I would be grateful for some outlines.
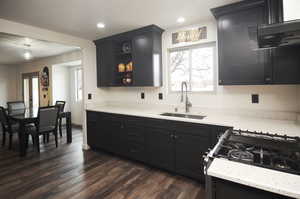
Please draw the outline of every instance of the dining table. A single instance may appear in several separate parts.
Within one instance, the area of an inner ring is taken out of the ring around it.
[[[38,120],[38,112],[39,108],[25,108],[27,109],[12,110],[8,112],[8,116],[10,120],[14,122],[19,124],[18,134],[19,140],[19,153],[21,157],[26,156],[26,136],[25,132],[26,130],[26,126],[31,124],[36,124]],[[73,142],[72,141],[72,119],[71,112],[63,112],[59,113],[59,118],[65,118],[66,120],[66,139],[68,144]]]

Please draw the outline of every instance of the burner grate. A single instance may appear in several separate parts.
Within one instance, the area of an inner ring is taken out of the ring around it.
[[[217,151],[214,155],[214,157],[218,157],[225,158],[230,160],[244,163],[262,167],[300,175],[300,143],[299,138],[295,138],[286,136],[282,136],[263,134],[254,132],[254,133],[248,131],[244,132],[240,131],[234,131],[228,136],[226,136],[218,147]]]

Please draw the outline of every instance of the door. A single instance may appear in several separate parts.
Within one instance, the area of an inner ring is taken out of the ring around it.
[[[174,171],[175,158],[174,149],[173,134],[163,129],[157,129],[153,128],[147,132],[146,145],[149,163],[155,166],[173,171]]]
[[[187,134],[183,132],[184,133],[176,133],[175,137],[176,147],[175,146],[176,155],[175,160],[176,158],[176,172],[199,180],[204,181],[203,162],[203,156],[210,146],[210,138],[203,135],[205,132],[203,134],[197,135],[193,135]]]
[[[23,98],[26,108],[35,108],[39,107],[39,84],[39,72],[35,72],[33,73],[28,73],[22,74],[22,82],[23,94]]]

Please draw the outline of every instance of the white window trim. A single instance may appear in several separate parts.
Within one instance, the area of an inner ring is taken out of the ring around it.
[[[83,101],[83,96],[82,96],[81,95],[81,100],[77,99],[80,98],[77,96],[79,96],[78,81],[77,83],[78,79],[78,71],[81,70],[81,75],[83,76],[83,68],[80,66],[76,66],[75,68],[74,66],[75,78],[75,102],[79,102]],[[81,83],[82,85],[82,93],[83,91],[83,79],[82,79],[83,77],[81,77],[82,81]],[[82,94],[83,95],[83,92]]]
[[[209,47],[213,46],[214,52],[213,54],[214,58],[213,57],[214,62],[213,67],[213,90],[209,91],[187,91],[190,93],[197,93],[199,94],[204,93],[215,94],[217,89],[217,66],[218,65],[217,58],[217,49],[216,42],[214,41],[212,42],[202,43],[198,44],[194,44],[186,46],[171,48],[167,49],[167,71],[168,93],[181,93],[181,91],[172,91],[171,86],[171,80],[170,53],[175,51],[179,51],[195,49],[201,47]]]

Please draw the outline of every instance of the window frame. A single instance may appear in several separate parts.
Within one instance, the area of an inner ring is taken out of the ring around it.
[[[215,41],[213,41],[211,42],[201,43],[183,46],[171,48],[170,47],[167,51],[167,70],[168,76],[167,74],[168,81],[167,79],[168,87],[168,92],[171,93],[179,93],[182,91],[173,91],[171,87],[171,72],[170,59],[170,55],[172,52],[179,51],[183,51],[187,50],[190,51],[194,49],[201,48],[209,47],[213,47],[213,90],[207,91],[187,91],[190,93],[216,93],[217,85],[217,64],[218,66],[217,57],[217,46]],[[192,75],[191,71],[192,69],[191,65],[191,61],[189,61],[190,65],[189,67],[190,75],[189,73],[190,77]],[[191,53],[189,53],[189,60],[191,60]]]
[[[74,68],[75,82],[75,102],[79,102],[83,101],[83,68],[81,67],[76,67]],[[81,71],[81,88],[82,86],[81,90],[82,92],[81,99],[79,99],[79,93],[78,78],[79,74],[78,74],[79,72],[77,71]]]

